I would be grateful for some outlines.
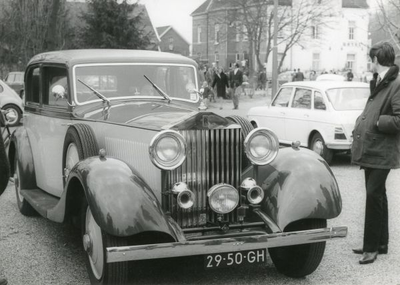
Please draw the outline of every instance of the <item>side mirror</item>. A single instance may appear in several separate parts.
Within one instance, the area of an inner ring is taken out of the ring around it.
[[[52,87],[51,92],[56,99],[67,99],[67,93],[65,88],[61,85],[56,85]]]

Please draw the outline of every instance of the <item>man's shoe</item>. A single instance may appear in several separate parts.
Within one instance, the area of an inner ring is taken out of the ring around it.
[[[3,278],[0,278],[0,285],[7,285],[8,283],[7,279]]]
[[[380,245],[378,248],[378,253],[381,254],[387,254],[388,252],[388,245]],[[358,254],[363,254],[363,250],[362,248],[358,248],[356,249],[352,249],[353,253]]]
[[[376,260],[378,253],[378,251],[374,252],[364,252],[360,260],[359,261],[360,264],[367,264],[372,263]]]

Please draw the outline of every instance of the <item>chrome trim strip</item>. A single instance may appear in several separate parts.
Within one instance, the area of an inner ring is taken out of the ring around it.
[[[110,263],[137,260],[154,259],[177,257],[200,255],[210,254],[224,252],[233,252],[285,246],[319,242],[325,241],[336,238],[344,238],[347,234],[347,227],[335,227],[331,228],[327,228],[303,231],[280,233],[230,238],[224,238],[208,240],[190,241],[156,244],[120,247],[106,247],[106,262]]]

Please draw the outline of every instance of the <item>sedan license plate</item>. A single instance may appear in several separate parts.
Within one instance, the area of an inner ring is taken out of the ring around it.
[[[205,269],[223,268],[230,267],[234,267],[248,265],[252,264],[265,263],[267,259],[266,249],[257,249],[259,250],[254,250],[234,252],[222,253],[205,255],[204,259],[204,263]]]

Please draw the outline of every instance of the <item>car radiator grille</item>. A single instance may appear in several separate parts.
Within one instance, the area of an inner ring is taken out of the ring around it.
[[[187,144],[187,157],[185,161],[181,166],[174,170],[164,172],[165,185],[170,189],[163,189],[168,192],[176,182],[185,182],[194,194],[195,198],[194,205],[189,209],[182,209],[176,203],[176,199],[171,195],[163,195],[163,206],[165,211],[170,213],[176,222],[183,228],[189,228],[203,226],[207,223],[218,223],[217,216],[208,206],[207,197],[207,191],[214,185],[220,183],[227,183],[239,189],[240,183],[243,148],[243,140],[240,128],[234,128],[230,129],[196,130],[179,131],[185,137]],[[236,210],[231,213],[224,215],[222,219],[223,222],[235,223],[237,220]]]

